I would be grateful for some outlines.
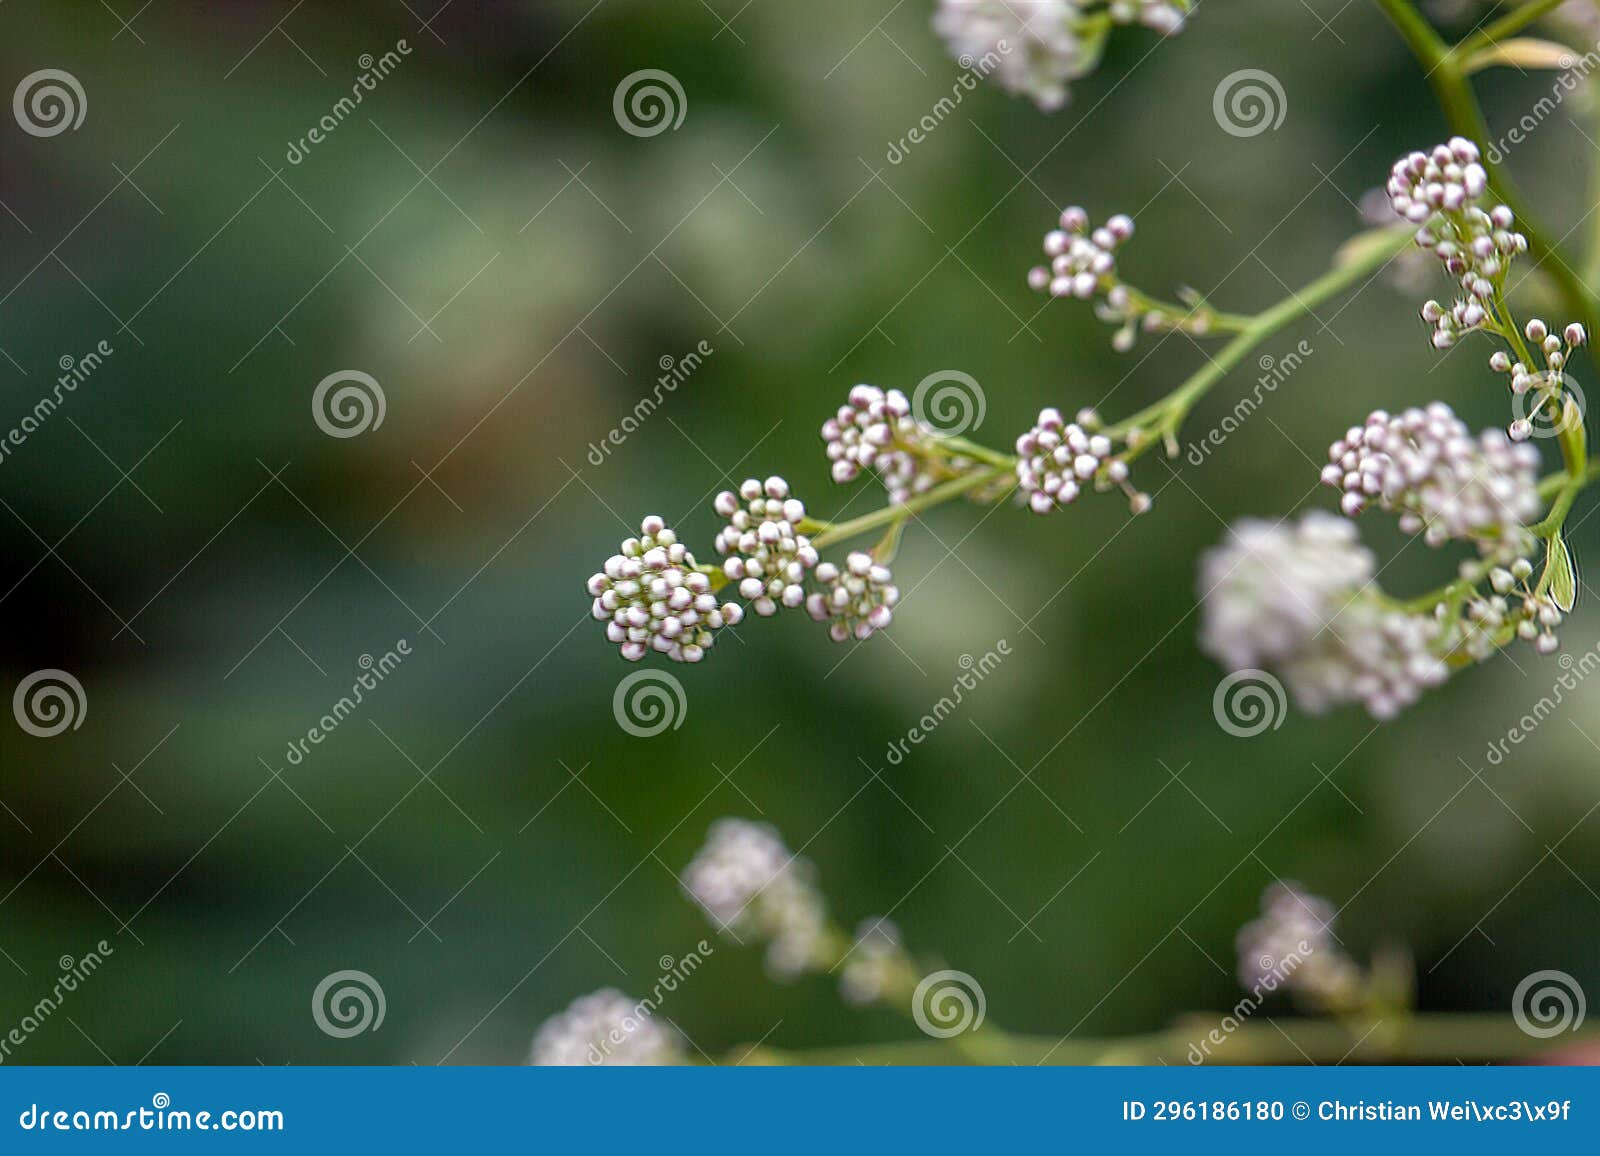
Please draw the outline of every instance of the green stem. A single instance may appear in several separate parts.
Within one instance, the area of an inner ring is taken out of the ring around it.
[[[812,539],[813,545],[820,549],[836,542],[855,537],[877,528],[922,512],[1010,474],[1014,467],[1004,464],[976,471],[937,486],[900,504],[893,504],[845,522],[826,524]]]
[[[1492,22],[1464,39],[1451,51],[1451,55],[1460,60],[1467,60],[1477,53],[1515,35],[1527,26],[1562,5],[1567,0],[1531,0],[1533,1]]]
[[[1174,327],[1197,336],[1244,332],[1254,319],[1250,316],[1217,311],[1203,301],[1193,305],[1182,305],[1156,298],[1123,282],[1122,286],[1141,312],[1159,312]],[[1194,324],[1203,318],[1205,333],[1198,332]]]
[[[1546,485],[1553,480],[1560,484],[1553,489],[1554,499],[1550,511],[1542,521],[1528,528],[1537,537],[1548,538],[1561,529],[1578,495],[1600,476],[1600,462],[1593,462],[1574,475],[1558,474],[1544,480],[1540,486],[1540,497],[1547,496]]]
[[[1253,316],[1235,338],[1194,375],[1167,396],[1105,431],[1112,436],[1125,436],[1134,429],[1147,430],[1152,427],[1169,437],[1200,398],[1268,337],[1369,276],[1413,242],[1415,227],[1401,226],[1379,231],[1373,236],[1374,243],[1365,246],[1346,263],[1335,268],[1263,312]]]
[[[1082,1039],[1011,1035],[986,1027],[949,1040],[929,1039],[794,1051],[766,1048],[742,1049],[733,1053],[737,1062],[797,1065],[944,1065],[970,1063],[1049,1065],[1184,1065],[1199,1062],[1229,1065],[1335,1064],[1342,1061],[1441,1064],[1525,1060],[1551,1049],[1600,1040],[1600,1029],[1575,1032],[1552,1041],[1529,1036],[1510,1015],[1435,1013],[1351,1022],[1319,1018],[1293,1018],[1244,1023],[1230,1033],[1221,1029],[1221,1013],[1216,1016],[1190,1016],[1163,1031],[1117,1039]]]

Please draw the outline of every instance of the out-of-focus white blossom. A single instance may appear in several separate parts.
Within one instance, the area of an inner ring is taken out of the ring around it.
[[[1089,74],[1099,63],[1110,24],[1141,24],[1166,36],[1181,31],[1191,0],[1111,0],[1099,11],[1091,0],[941,0],[932,22],[936,32],[946,43],[949,54],[971,68],[974,61],[999,61],[985,72],[1008,93],[1030,97],[1046,113],[1061,108],[1069,98],[1068,84]]]
[[[884,917],[864,919],[858,926],[854,945],[841,972],[840,985],[841,996],[847,1003],[858,1006],[874,1003],[885,997],[897,971],[905,967],[905,959],[900,932],[896,924]]]
[[[834,641],[863,640],[890,625],[900,595],[889,568],[875,562],[870,553],[855,551],[849,554],[842,568],[831,562],[820,563],[814,575],[822,590],[807,596],[806,607],[814,620],[829,623],[830,636]]]
[[[828,926],[825,905],[814,883],[814,868],[808,860],[792,855],[771,825],[735,818],[722,818],[711,825],[707,841],[685,870],[682,883],[688,894],[722,930],[768,942],[767,967],[778,978],[791,978],[829,963],[822,956],[828,945]]]
[[[808,537],[797,530],[806,515],[804,504],[790,496],[789,484],[776,475],[763,481],[748,478],[737,493],[725,490],[715,498],[715,512],[729,520],[716,536],[715,547],[720,554],[728,555],[723,571],[760,616],[775,615],[779,607],[798,607],[804,602],[804,576],[818,564],[818,556]]]
[[[640,537],[627,539],[606,563],[603,572],[592,575],[586,586],[593,599],[592,612],[596,619],[607,623],[607,639],[618,644],[623,658],[637,662],[652,648],[679,662],[699,662],[714,641],[713,631],[740,622],[744,611],[735,603],[720,604],[711,590],[711,578],[696,569],[696,561],[659,516],[651,515],[642,520]]]
[[[1375,558],[1358,540],[1353,524],[1322,511],[1311,511],[1296,526],[1246,519],[1232,527],[1224,544],[1206,553],[1201,564],[1202,625],[1200,647],[1230,670],[1267,668],[1281,674],[1301,708],[1315,713],[1346,702],[1361,702],[1375,718],[1389,718],[1446,677],[1449,670],[1438,655],[1440,628],[1433,618],[1396,609],[1369,585],[1375,573]]]
[[[1009,94],[1029,96],[1042,111],[1056,111],[1068,101],[1068,83],[1089,74],[1099,61],[1102,36],[1084,39],[1081,6],[1073,0],[941,0],[933,19],[934,30],[946,43],[950,56],[966,61],[999,59],[989,75]]]
[[[1363,983],[1361,970],[1340,947],[1331,930],[1337,913],[1330,901],[1307,892],[1294,882],[1269,885],[1262,897],[1262,916],[1242,927],[1236,938],[1239,982],[1247,989],[1282,985],[1312,998],[1319,1005],[1346,1003]]]
[[[1181,31],[1189,10],[1189,0],[1109,0],[1108,11],[1115,22],[1125,24],[1138,23],[1164,35],[1171,35]]]
[[[685,1056],[682,1038],[673,1028],[654,1019],[654,1008],[644,1001],[635,1001],[616,989],[606,988],[574,1000],[566,1009],[544,1022],[535,1034],[528,1062],[532,1066],[661,1066],[683,1064]]]
[[[1445,682],[1450,670],[1440,655],[1441,628],[1433,618],[1388,606],[1372,597],[1352,597],[1337,610],[1324,631],[1297,655],[1280,667],[1301,708],[1314,715],[1348,702],[1360,702],[1375,719],[1390,719],[1417,700],[1425,689]]]
[[[1354,525],[1325,511],[1311,510],[1296,524],[1245,518],[1230,527],[1224,544],[1203,554],[1200,569],[1200,591],[1202,602],[1201,648],[1231,670],[1273,666],[1298,654],[1326,625],[1349,595],[1365,586],[1377,571],[1373,554],[1360,544]]]

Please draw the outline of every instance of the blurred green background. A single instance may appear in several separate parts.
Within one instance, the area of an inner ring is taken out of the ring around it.
[[[953,505],[909,533],[896,568],[908,596],[890,635],[848,655],[801,615],[747,623],[681,678],[689,706],[681,728],[644,740],[619,730],[610,703],[625,666],[588,615],[583,582],[644,513],[662,512],[709,558],[715,488],[781,472],[818,515],[875,505],[871,483],[831,484],[816,429],[857,380],[909,389],[935,369],[971,373],[987,394],[980,440],[1005,447],[1045,403],[1122,415],[1159,397],[1204,361],[1184,337],[1117,354],[1088,308],[1032,296],[1023,279],[1063,204],[1137,216],[1123,272],[1153,293],[1193,284],[1230,311],[1259,310],[1321,272],[1396,155],[1446,135],[1415,66],[1369,4],[1210,1],[1174,41],[1130,31],[1055,117],[985,85],[897,165],[885,154],[956,82],[924,1],[452,3],[68,4],[15,0],[0,9],[4,91],[41,67],[70,70],[88,95],[83,127],[46,139],[0,123],[0,427],[12,427],[50,388],[57,362],[107,340],[116,352],[0,470],[0,690],[42,667],[72,671],[88,697],[83,726],[51,740],[0,725],[0,1030],[20,1020],[56,979],[56,961],[109,941],[115,956],[7,1062],[519,1063],[540,1020],[602,984],[640,993],[709,931],[674,879],[718,815],[766,818],[807,853],[842,924],[891,909],[912,949],[979,978],[994,1022],[1037,1034],[1122,1035],[1236,1000],[1231,939],[1275,876],[1347,904],[1339,933],[1356,956],[1391,943],[1415,952],[1421,1007],[1507,1011],[1516,981],[1539,967],[1565,970],[1599,992],[1600,685],[1589,685],[1499,766],[1484,754],[1561,673],[1529,650],[1465,674],[1382,728],[1354,708],[1238,740],[1212,720],[1217,670],[1195,646],[1195,561],[1233,518],[1333,502],[1315,483],[1326,443],[1372,408],[1447,399],[1476,426],[1507,422],[1501,390],[1474,351],[1434,354],[1409,296],[1383,278],[1262,347],[1280,357],[1305,338],[1315,353],[1205,465],[1140,463],[1156,509],[1136,523],[1109,497],[1046,519]],[[772,985],[756,952],[726,946],[665,1011],[708,1054],[757,1038],[785,1048],[904,1037],[914,1030],[891,1011],[845,1009],[828,980]],[[1592,144],[1564,112],[1510,159],[1558,235],[1585,216]],[[320,978],[347,967],[372,973],[388,997],[382,1029],[342,1041],[319,1032],[307,1006]],[[1210,99],[1222,77],[1244,67],[1272,70],[1289,99],[1281,129],[1243,140],[1218,129]],[[388,399],[383,425],[351,439],[325,437],[311,418],[316,383],[344,368],[373,374]],[[688,97],[682,127],[648,139],[620,131],[611,98],[624,75],[669,70]],[[292,766],[285,749],[347,692],[360,662],[405,638],[413,652],[329,740]],[[1013,656],[900,766],[884,752],[1001,637]],[[715,349],[651,419],[597,467],[587,452],[652,390],[659,360]],[[412,51],[301,164],[284,154],[400,38]],[[1482,82],[1492,120],[1518,117],[1550,80],[1496,71]],[[1420,592],[1447,577],[1452,560],[1416,545],[1383,573],[1390,588]],[[1249,363],[1199,406],[1187,433],[1198,439],[1251,387]],[[1596,645],[1592,597],[1562,635],[1574,654]],[[1572,543],[1581,562],[1600,541],[1585,498]],[[1401,540],[1367,521],[1368,542],[1392,552]]]

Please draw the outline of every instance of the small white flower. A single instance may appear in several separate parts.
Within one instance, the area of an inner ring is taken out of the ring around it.
[[[1361,987],[1361,970],[1340,947],[1331,930],[1337,913],[1331,902],[1307,892],[1294,882],[1272,884],[1262,893],[1262,916],[1242,927],[1236,938],[1239,983],[1246,989],[1281,984],[1321,1002],[1345,1002]]]
[[[531,1066],[664,1066],[684,1063],[685,1055],[682,1039],[674,1029],[654,1019],[654,1007],[646,1001],[635,1001],[614,988],[606,988],[574,1000],[567,1009],[545,1021],[535,1034],[528,1062]]]
[[[787,481],[775,476],[762,481],[748,478],[737,493],[725,490],[715,498],[715,511],[729,521],[716,537],[715,546],[720,554],[729,555],[722,569],[759,616],[772,616],[781,607],[798,607],[804,602],[804,576],[818,564],[818,556],[808,537],[797,530],[806,515],[804,504],[791,496]]]
[[[718,604],[709,575],[697,569],[695,560],[659,516],[651,515],[642,520],[640,537],[625,540],[600,573],[591,576],[586,587],[593,600],[592,617],[607,623],[607,636],[629,661],[639,661],[652,648],[679,662],[699,662],[714,642],[714,630],[740,622],[744,609],[735,603]]]
[[[768,941],[768,970],[784,980],[828,964],[820,956],[828,941],[826,907],[814,883],[814,868],[809,861],[791,854],[773,826],[735,818],[723,818],[712,824],[707,841],[683,872],[685,890],[721,930]]]
[[[904,954],[900,932],[896,924],[885,917],[864,919],[857,927],[856,939],[841,973],[840,984],[841,997],[848,1003],[857,1006],[872,1004],[884,998],[888,991],[896,970],[903,967]]]
[[[831,562],[821,563],[816,570],[816,579],[823,589],[808,596],[805,604],[814,621],[830,623],[830,636],[834,641],[863,640],[890,625],[900,595],[889,568],[876,563],[868,552],[850,552],[843,568]]]

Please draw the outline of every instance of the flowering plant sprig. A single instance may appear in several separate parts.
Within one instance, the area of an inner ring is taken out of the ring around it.
[[[746,602],[761,618],[801,607],[837,641],[864,640],[890,625],[902,595],[891,568],[904,530],[920,513],[958,498],[989,505],[1010,498],[1039,514],[1051,513],[1093,492],[1121,491],[1135,516],[1151,509],[1152,496],[1134,485],[1131,464],[1156,444],[1177,454],[1177,431],[1194,405],[1265,339],[1327,300],[1363,282],[1410,239],[1406,230],[1380,229],[1363,236],[1326,275],[1257,315],[1218,312],[1199,300],[1187,308],[1160,302],[1121,283],[1108,252],[1133,235],[1132,221],[1120,216],[1090,232],[1082,209],[1063,213],[1065,239],[1045,243],[1081,271],[1059,266],[1052,276],[1084,287],[1070,297],[1104,295],[1103,309],[1126,327],[1136,319],[1145,330],[1231,334],[1231,339],[1205,366],[1161,400],[1116,423],[1108,423],[1091,407],[1080,408],[1069,423],[1058,408],[1047,405],[1007,453],[946,432],[899,389],[857,384],[820,429],[832,480],[847,485],[870,475],[885,487],[887,505],[845,521],[829,522],[812,515],[783,478],[751,479],[717,497],[714,512],[727,521],[714,540],[722,565],[701,565],[656,516],[587,582],[593,612],[624,657],[635,662],[654,650],[677,662],[700,662],[709,651],[718,631],[743,621]],[[822,560],[823,549],[876,531],[882,534],[871,547],[854,549],[838,560]],[[1073,228],[1096,254],[1073,250]],[[1039,269],[1028,280],[1038,286]]]

